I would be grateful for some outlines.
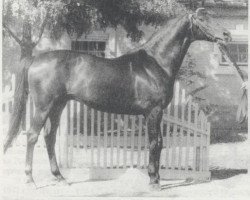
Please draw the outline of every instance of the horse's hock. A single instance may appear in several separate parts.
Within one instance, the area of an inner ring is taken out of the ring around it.
[[[138,168],[147,174],[147,169],[149,153],[148,149],[147,128],[146,123],[143,116],[133,116],[105,113],[100,112],[74,101],[70,101],[64,110],[61,118],[61,122],[58,130],[56,147],[57,155],[60,166],[64,168],[81,167],[90,167],[90,179],[103,180],[117,178],[129,168]],[[208,157],[210,138],[210,124],[203,112],[199,110],[198,104],[193,102],[191,97],[186,98],[185,94],[185,90],[179,88],[178,81],[175,85],[175,91],[173,100],[164,113],[161,127],[163,139],[163,148],[161,153],[160,172],[161,179],[185,179],[190,178],[198,180],[206,180],[210,179],[209,164]],[[25,123],[26,130],[28,128],[34,112],[32,101],[29,97],[27,104],[27,113]],[[9,119],[10,109],[13,98],[5,98],[7,102],[3,102],[3,119]],[[17,142],[12,145],[26,145],[26,140]],[[40,142],[35,146],[44,148],[44,144]],[[43,140],[40,136],[39,142]],[[8,91],[12,96],[13,94]]]

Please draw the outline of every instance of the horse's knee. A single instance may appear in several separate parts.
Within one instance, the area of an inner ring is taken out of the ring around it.
[[[38,134],[34,132],[31,132],[27,133],[27,141],[28,145],[36,144],[36,143],[38,140],[39,134]]]
[[[152,152],[157,151],[157,152],[162,150],[163,144],[162,140],[157,139],[159,140],[155,139],[151,141],[149,147]]]
[[[46,145],[50,145],[50,146],[55,144],[56,140],[56,132],[48,132],[50,133],[46,133],[44,136],[44,139],[46,143]]]
[[[154,140],[152,141],[151,141],[149,145],[149,149],[152,151],[154,151],[157,146],[157,142],[158,141]]]

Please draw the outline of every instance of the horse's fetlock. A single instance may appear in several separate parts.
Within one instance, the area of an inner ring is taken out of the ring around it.
[[[26,167],[25,170],[25,174],[28,175],[32,175],[32,169],[30,167]]]
[[[148,173],[149,175],[153,175],[155,172],[155,168],[153,163],[150,163],[148,166]]]
[[[57,176],[61,176],[61,174],[59,170],[57,169],[52,169],[51,172],[53,175],[57,177]]]

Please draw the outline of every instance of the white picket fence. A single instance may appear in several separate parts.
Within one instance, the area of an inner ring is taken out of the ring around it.
[[[11,86],[9,85],[5,86],[2,93],[2,121],[3,119],[2,124],[3,132],[5,133],[8,128],[8,126],[10,118],[10,113],[12,112],[14,100],[13,96],[14,96],[15,77],[14,75],[13,75],[12,74],[11,81]]]
[[[90,167],[90,179],[110,179],[117,178],[129,168],[132,167],[137,168],[147,173],[148,158],[149,153],[146,122],[143,116],[134,116],[105,113],[97,111],[75,101],[69,101],[61,116],[61,121],[58,130],[56,148],[58,160],[61,167]],[[161,126],[163,138],[163,147],[161,155],[160,170],[161,178],[168,179],[181,179],[190,178],[202,180],[206,180],[210,178],[208,154],[210,141],[210,125],[203,111],[200,111],[197,103],[193,102],[191,97],[186,97],[184,89],[180,89],[178,81],[175,85],[174,99],[164,112]],[[9,120],[10,107],[13,103],[14,77],[12,79],[12,90],[4,91],[4,107],[3,112],[5,120]],[[33,101],[29,98],[27,103],[26,126],[28,128],[34,112]],[[37,147],[44,147],[44,142],[40,139]],[[26,145],[24,141],[14,143],[14,145]],[[4,128],[6,133],[7,123],[6,124]]]

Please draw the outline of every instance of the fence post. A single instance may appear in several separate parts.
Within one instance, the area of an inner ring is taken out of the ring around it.
[[[67,166],[72,167],[73,165],[73,160],[74,144],[74,101],[71,100],[68,105],[69,105],[69,132],[70,140],[69,138],[70,143],[69,152],[69,165]]]
[[[138,127],[139,125],[138,129],[139,127],[138,134],[138,151],[137,164],[137,168],[141,168],[141,146],[142,146],[141,144],[142,140],[141,142],[142,138],[142,115],[140,115],[139,118],[139,123]]]
[[[207,149],[206,147],[207,150],[206,155],[206,171],[209,171],[209,152],[210,138],[210,123],[207,123],[207,139],[206,143],[207,141],[206,145]]]
[[[101,126],[101,112],[99,111],[97,111],[97,167],[100,167],[100,150],[101,146],[100,142]]]
[[[94,119],[95,121],[94,113],[94,109],[91,108],[91,167],[95,166],[94,165]]]
[[[110,167],[113,168],[113,163],[114,149],[114,115],[112,112],[111,117],[111,158],[109,159],[111,159],[110,163]]]
[[[178,131],[177,133],[177,124],[175,123],[173,123],[173,131],[172,136],[173,140],[172,149],[172,155],[171,168],[174,169],[175,169],[176,165],[175,167],[176,161],[176,153],[177,145],[176,143]],[[173,119],[176,121],[178,121],[178,111],[179,95],[179,82],[176,82],[174,93],[174,114]]]
[[[204,152],[203,149],[203,139],[204,135],[202,135],[206,132],[205,125],[206,121],[205,120],[205,115],[203,111],[201,111],[202,116],[201,120],[202,118],[202,126],[201,130],[200,143],[200,161],[199,159],[200,163],[199,161],[200,168],[199,166],[199,171],[202,171],[204,167],[203,164],[204,164],[203,161]]]
[[[126,168],[127,166],[127,137],[128,121],[128,115],[124,115],[124,124],[123,137],[124,141],[123,146],[123,168]]]
[[[131,129],[132,129],[130,139],[131,137],[131,166],[133,169],[134,163],[134,152],[135,140],[134,142],[135,138],[135,116],[132,116],[131,118],[132,122]]]
[[[186,155],[185,160],[185,170],[188,171],[189,165],[189,161],[190,141],[191,125],[191,106],[192,98],[193,97],[189,96],[188,105],[187,104],[188,108],[188,122],[187,120],[188,126],[187,134],[186,145],[186,153],[185,157]]]
[[[197,149],[197,131],[196,131],[198,128],[198,104],[193,103],[195,104],[193,104],[194,106],[195,111],[194,116],[194,129],[195,127],[193,138],[193,142],[194,140],[193,145],[193,170],[196,171],[197,165],[197,163],[200,168],[199,163],[200,162],[196,163],[197,161],[196,153]]]
[[[83,124],[84,130],[84,147],[87,154],[88,146],[88,108],[84,103],[83,107],[84,111],[83,109],[84,121],[84,126]]]
[[[81,144],[80,145],[81,138],[80,133],[81,135],[80,130],[80,124],[81,110],[80,108],[81,106],[79,102],[76,102],[76,113],[77,129],[77,134],[76,132],[77,136],[76,143],[77,147],[77,151],[79,151]]]
[[[148,139],[147,141],[148,133],[148,127],[146,122],[145,130],[144,145],[144,167],[146,170],[147,166],[147,149]]]
[[[108,119],[108,115],[105,111],[104,113],[104,168],[107,168],[107,140],[108,135],[107,133],[108,125],[108,121],[107,117]]]
[[[170,141],[170,127],[171,123],[168,121],[170,117],[171,103],[170,103],[167,108],[167,119],[166,123],[167,127],[166,132],[166,154],[165,163],[165,167],[167,170],[170,165],[169,161],[170,161],[169,155]]]
[[[179,170],[181,170],[182,164],[182,149],[184,134],[184,130],[183,126],[180,127],[179,142],[179,162],[178,160],[179,166]],[[181,99],[180,97],[181,101],[181,123],[182,123],[186,122],[184,121],[185,119],[185,91],[186,90],[182,89],[181,94]]]
[[[207,128],[208,130],[207,124],[208,124],[206,116],[204,118],[205,120],[204,129],[202,140],[202,149],[203,153],[202,162],[202,171],[206,171],[207,167],[206,164],[207,166],[207,161],[206,163],[207,157]]]
[[[117,116],[117,166],[119,169],[120,165],[119,167],[120,163],[120,141],[121,127],[121,116],[119,113]]]

